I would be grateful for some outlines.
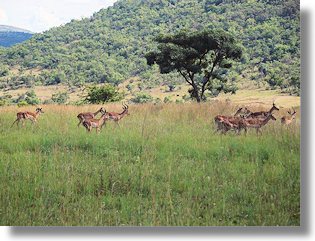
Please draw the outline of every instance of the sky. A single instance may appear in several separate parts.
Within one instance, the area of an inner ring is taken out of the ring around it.
[[[80,19],[83,17],[88,17],[103,8],[113,5],[117,0],[0,0],[0,25],[8,25],[21,28],[35,32],[41,32],[47,30],[52,27],[59,26],[71,21],[71,19]]]

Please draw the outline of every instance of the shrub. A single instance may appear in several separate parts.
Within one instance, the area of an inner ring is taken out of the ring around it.
[[[168,96],[166,96],[163,101],[164,103],[168,103],[172,102],[170,97]]]
[[[3,96],[0,96],[0,106],[4,106],[8,105],[12,103],[12,96],[7,94]]]
[[[101,104],[107,102],[114,102],[119,101],[123,99],[123,94],[118,91],[114,86],[109,84],[106,84],[102,86],[94,86],[88,87],[87,92],[88,92],[87,95],[84,100],[85,101],[88,103],[95,104]]]
[[[29,90],[31,91],[28,91],[24,94],[18,97],[16,101],[16,103],[21,103],[19,104],[24,105],[24,101],[27,105],[36,105],[40,103],[40,99],[37,96],[34,90]]]
[[[27,101],[23,100],[22,100],[17,103],[18,107],[26,106],[29,105]]]
[[[153,101],[153,97],[149,94],[147,93],[138,93],[135,97],[130,100],[133,101],[135,103],[144,103],[151,102]]]
[[[53,93],[51,100],[55,103],[61,104],[65,104],[69,98],[69,96],[67,92],[58,92],[54,94]]]

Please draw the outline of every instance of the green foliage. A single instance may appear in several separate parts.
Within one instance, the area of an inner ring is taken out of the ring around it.
[[[166,98],[165,96],[163,101],[164,103],[168,103],[172,102],[170,98],[171,97],[166,96]]]
[[[7,94],[6,95],[0,96],[0,106],[4,106],[8,105],[12,103],[12,96]]]
[[[6,66],[0,64],[0,77],[2,77],[7,76],[9,72],[9,68]]]
[[[145,103],[154,101],[153,100],[153,98],[150,94],[146,93],[138,93],[135,97],[131,99],[132,102],[140,104],[141,103]]]
[[[242,47],[235,41],[234,37],[226,32],[219,30],[202,30],[204,31],[188,32],[181,32],[175,35],[160,36],[155,40],[159,43],[157,49],[159,50],[147,53],[146,58],[149,65],[158,64],[160,68],[160,73],[168,73],[176,71],[183,76],[184,80],[192,87],[191,96],[199,102],[205,98],[204,94],[207,89],[211,91],[221,92],[222,91],[229,92],[230,89],[224,88],[224,84],[228,81],[224,77],[227,69],[232,67],[231,60],[239,60],[242,56]],[[214,87],[214,80],[219,80],[219,87]]]
[[[20,100],[21,101],[18,101],[17,105],[19,106],[17,107],[21,107],[29,105],[29,103],[25,100]]]
[[[34,90],[30,90],[30,91],[25,92],[25,94],[21,95],[16,99],[16,104],[17,102],[19,106],[28,105],[36,105],[40,103],[40,99],[37,96]]]
[[[144,82],[157,86],[168,77],[161,75],[151,76],[156,74],[155,69],[147,66],[144,54],[155,47],[153,39],[162,34],[176,34],[183,30],[222,29],[239,39],[244,48],[244,53],[240,63],[234,64],[230,70],[241,76],[244,69],[249,73],[248,80],[253,76],[257,76],[256,82],[270,82],[268,78],[256,71],[256,66],[266,64],[273,68],[273,62],[281,63],[279,72],[285,73],[290,78],[294,75],[293,80],[288,82],[289,87],[281,86],[284,90],[293,87],[299,89],[300,77],[293,72],[299,71],[300,49],[300,12],[298,0],[259,0],[255,1],[237,0],[145,0],[119,0],[111,7],[99,11],[91,17],[80,20],[73,20],[69,23],[40,34],[36,34],[29,40],[21,44],[0,51],[0,63],[11,68],[18,66],[23,70],[35,68],[41,70],[35,82],[46,84],[53,84],[60,83],[81,86],[87,83],[110,83],[116,85],[129,77],[140,76]],[[16,81],[20,73],[4,77],[8,87],[23,86],[23,81]]]
[[[53,93],[51,100],[55,103],[61,104],[65,104],[69,98],[69,96],[67,92],[59,92],[54,94]]]
[[[123,99],[123,94],[118,91],[117,88],[112,85],[108,84],[104,84],[106,85],[98,86],[91,86],[87,88],[87,96],[85,97],[85,101],[88,103],[95,104],[99,104],[107,102],[114,102],[119,101]]]

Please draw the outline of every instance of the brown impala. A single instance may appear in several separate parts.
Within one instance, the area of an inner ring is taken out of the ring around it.
[[[12,127],[16,122],[17,124],[18,125],[21,120],[29,120],[33,122],[31,123],[35,124],[37,121],[37,119],[41,113],[44,113],[42,109],[43,108],[36,108],[36,109],[35,113],[27,111],[23,112],[18,112],[17,114],[17,118],[13,123],[11,126]],[[24,127],[24,123],[23,121],[23,125]]]
[[[236,121],[240,120],[241,117],[242,116],[244,115],[245,116],[249,115],[251,112],[246,108],[247,107],[243,108],[242,107],[238,109],[234,115],[235,116],[229,116],[219,115],[215,116],[215,118],[214,119],[217,126],[217,131],[219,131],[224,132],[224,133],[230,129],[234,129],[235,131],[235,128],[230,128],[228,127],[233,127],[227,123],[229,122],[227,121],[232,120],[236,120]],[[228,130],[226,129],[229,128]],[[239,116],[240,114],[241,116]]]
[[[276,118],[271,114],[270,113],[267,117],[251,118],[247,118],[243,117],[226,119],[221,120],[221,131],[224,135],[228,130],[233,130],[238,131],[238,135],[243,128],[245,131],[245,136],[247,132],[247,128],[255,128],[256,130],[257,136],[260,131],[261,134],[261,132],[260,128],[267,124],[271,119],[276,121]]]
[[[129,110],[129,106],[124,104],[123,105],[123,111],[120,113],[112,112],[108,112],[109,119],[115,121],[115,123],[119,125],[118,123],[119,119],[120,121],[124,116],[129,115],[128,108]]]
[[[86,129],[89,132],[91,132],[93,127],[94,128],[95,128],[97,134],[101,129],[102,127],[105,123],[107,119],[108,121],[108,114],[105,109],[102,115],[99,119],[93,119],[95,118],[84,120],[82,124]]]
[[[99,110],[94,113],[92,112],[87,112],[78,114],[77,118],[79,119],[79,122],[77,126],[79,127],[81,123],[83,123],[84,120],[92,119],[96,117],[98,113],[102,112],[100,113],[104,114],[105,113],[103,108],[102,106]]]
[[[288,114],[291,116],[283,116],[281,119],[281,123],[285,125],[288,125],[292,123],[292,122],[296,117],[296,112],[292,107],[293,111],[294,112],[288,111]]]
[[[249,109],[245,107],[243,109],[241,106],[241,109],[240,107],[234,115],[235,116],[241,116],[239,115],[247,116],[251,114],[252,113]]]
[[[259,131],[262,135],[262,133],[260,129],[265,125],[272,119],[272,120],[276,121],[276,119],[270,112],[267,117],[255,118],[248,118],[244,119],[242,123],[240,123],[240,128],[244,128],[245,130],[245,135],[247,132],[247,128],[255,128],[256,130],[256,134],[258,135]]]
[[[273,105],[269,111],[265,111],[253,112],[246,116],[249,117],[255,118],[258,117],[266,117],[271,114],[272,114],[272,112],[276,110],[277,111],[279,111],[279,108],[276,107],[275,104],[274,102]]]

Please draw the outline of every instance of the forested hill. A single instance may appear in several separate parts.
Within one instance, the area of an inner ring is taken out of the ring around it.
[[[0,46],[7,47],[11,46],[15,44],[20,43],[31,38],[32,34],[30,31],[23,29],[5,25],[0,25]]]
[[[230,77],[236,79],[244,78],[255,81],[267,81],[270,85],[298,89],[300,80],[299,74],[300,44],[300,19],[299,0],[120,0],[111,7],[99,11],[89,18],[74,20],[63,26],[51,29],[41,34],[36,34],[29,40],[22,44],[6,49],[0,49],[0,87],[15,87],[19,85],[49,84],[66,83],[73,85],[80,85],[86,83],[119,83],[132,76],[139,76],[146,83],[156,83],[168,77],[155,74],[156,69],[147,66],[144,54],[155,46],[153,40],[157,35],[177,32],[184,29],[189,30],[197,30],[207,28],[221,28],[231,33],[243,44],[245,52],[240,62],[232,70]]]

